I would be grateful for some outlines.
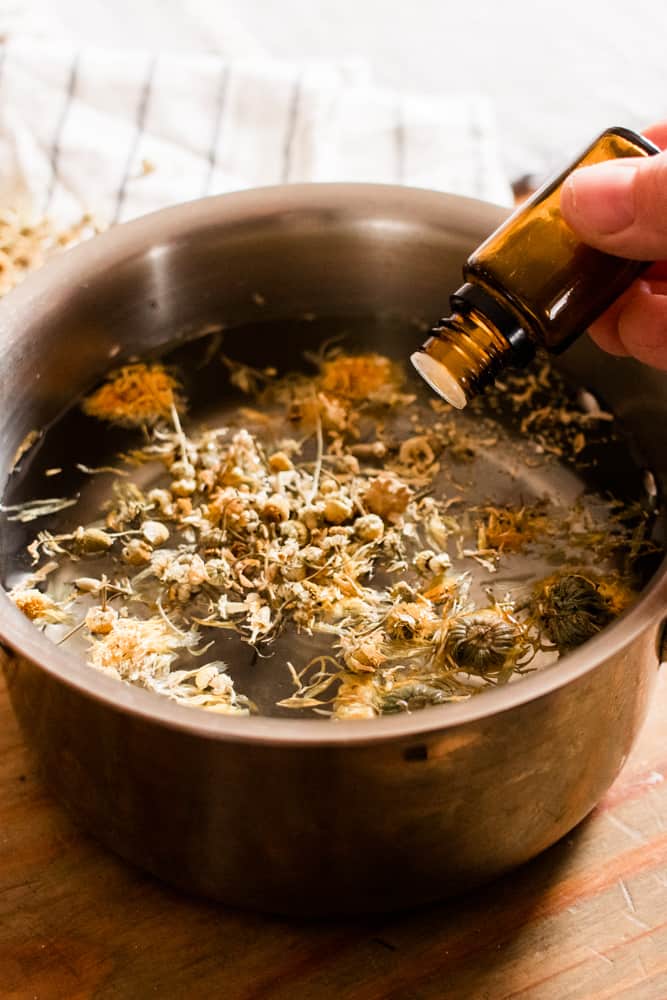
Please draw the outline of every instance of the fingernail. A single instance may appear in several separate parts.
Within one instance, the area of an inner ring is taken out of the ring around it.
[[[578,169],[567,178],[562,188],[562,204],[565,215],[587,232],[608,235],[625,229],[633,223],[635,216],[635,180],[638,164],[610,161]]]

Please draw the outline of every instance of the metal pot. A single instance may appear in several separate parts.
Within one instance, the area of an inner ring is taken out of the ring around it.
[[[0,592],[0,623],[11,699],[27,740],[36,749],[50,786],[87,829],[120,855],[175,885],[234,904],[287,913],[328,914],[414,906],[487,880],[535,856],[565,834],[590,811],[621,769],[646,712],[654,680],[667,600],[667,568],[663,565],[638,603],[615,624],[553,668],[465,703],[354,724],[263,718],[226,718],[182,707],[100,675],[45,639]],[[191,335],[209,322],[242,323],[256,317],[256,290],[264,296],[264,318],[391,313],[406,320],[438,317],[458,280],[464,256],[502,219],[502,210],[476,201],[423,191],[364,185],[320,185],[269,189],[225,196],[170,209],[113,230],[51,263],[9,296],[0,309],[0,481],[5,483],[16,448],[29,430],[49,423],[115,360]],[[562,361],[576,378],[601,394],[630,428],[658,480],[667,475],[667,378],[633,363],[603,356],[585,337]],[[420,335],[404,324],[406,355]]]

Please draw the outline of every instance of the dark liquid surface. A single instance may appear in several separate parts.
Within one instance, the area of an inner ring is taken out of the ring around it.
[[[586,444],[576,462],[547,453],[520,427],[524,413],[517,413],[499,390],[469,410],[449,414],[463,440],[471,443],[470,455],[444,456],[429,492],[439,499],[462,498],[456,510],[488,504],[498,507],[528,505],[547,496],[553,518],[566,517],[578,500],[598,520],[608,517],[610,497],[649,508],[656,500],[647,494],[647,473],[630,440],[621,432],[610,438],[608,421],[591,422]],[[178,369],[189,404],[183,427],[189,434],[202,427],[245,427],[240,408],[254,403],[231,384],[218,352],[258,368],[275,365],[281,375],[296,368],[315,369],[303,356],[333,337],[346,353],[374,351],[404,360],[404,341],[377,320],[331,320],[260,324],[189,342],[171,351],[162,360]],[[107,425],[85,415],[77,403],[49,429],[12,475],[4,504],[15,504],[41,497],[79,497],[76,506],[27,524],[2,518],[2,576],[5,587],[14,585],[32,568],[25,549],[39,530],[64,533],[98,518],[116,477],[108,472],[90,476],[77,467],[118,466],[117,455],[141,444],[141,432]],[[238,691],[250,697],[263,715],[294,715],[295,711],[276,707],[276,701],[293,693],[286,661],[300,669],[316,654],[333,652],[329,635],[307,635],[288,624],[275,641],[256,650],[232,632],[215,632],[206,660],[224,659]],[[451,546],[453,571],[471,573],[473,597],[484,606],[489,586],[499,600],[508,592],[528,592],[535,581],[554,572],[567,557],[602,566],[595,553],[566,553],[561,546],[504,554],[495,573]],[[408,438],[418,426],[431,427],[439,418],[432,405],[433,394],[406,365],[406,390],[416,395],[415,402],[394,418],[397,437]],[[97,575],[109,568],[104,559],[87,558],[54,574],[48,585],[58,591],[68,578]],[[143,490],[164,484],[164,468],[150,464],[132,472],[133,479]],[[86,641],[79,632],[65,647],[85,657]],[[640,577],[648,578],[659,558],[656,553],[637,568]],[[546,666],[555,661],[555,654],[539,654],[534,666]],[[46,633],[55,639],[66,630],[50,626]],[[580,395],[575,387],[570,395],[575,406]],[[63,469],[58,475],[44,475],[50,469]],[[375,582],[384,587],[383,574],[378,574]]]

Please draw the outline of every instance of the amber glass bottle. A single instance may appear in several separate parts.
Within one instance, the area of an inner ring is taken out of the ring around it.
[[[555,354],[563,350],[624,291],[648,264],[609,255],[582,244],[563,220],[560,210],[560,193],[564,180],[575,168],[615,158],[652,155],[660,150],[644,137],[625,128],[611,128],[602,133],[574,163],[540,189],[503,224],[469,257],[462,272],[466,283],[451,296],[452,315],[439,324],[421,350],[412,356],[413,364],[430,385],[454,405],[461,408],[508,364],[526,364],[539,346]]]

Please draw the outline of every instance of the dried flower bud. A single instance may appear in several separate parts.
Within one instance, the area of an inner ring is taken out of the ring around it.
[[[384,523],[381,517],[376,514],[368,514],[357,518],[354,525],[356,533],[361,540],[365,542],[380,541],[384,534]]]
[[[269,466],[273,472],[288,471],[293,469],[293,463],[287,454],[281,450],[271,455],[268,460]]]
[[[577,647],[598,633],[613,617],[612,606],[598,583],[580,574],[571,573],[543,581],[536,589],[532,602],[533,610],[549,639],[563,652]]]
[[[301,512],[301,520],[308,529],[312,530],[318,527],[321,523],[323,516],[324,506],[320,501],[314,504],[306,505]]]
[[[188,497],[195,493],[197,486],[196,479],[187,477],[172,482],[170,487],[172,494],[178,497]]]
[[[269,522],[280,523],[288,520],[290,515],[290,506],[288,498],[281,494],[273,494],[264,503],[262,509],[262,517]]]
[[[461,668],[482,674],[498,672],[510,662],[514,662],[521,657],[526,647],[522,628],[518,623],[493,609],[481,609],[481,610],[460,615],[450,621],[446,635],[445,648],[446,655],[452,663]]]
[[[215,472],[210,469],[202,469],[197,472],[197,483],[200,490],[210,491],[215,487],[216,479]]]
[[[147,520],[142,523],[141,527],[141,531],[144,538],[151,546],[157,546],[162,544],[168,540],[170,534],[168,529],[163,523],[152,520]]]
[[[205,563],[198,554],[193,554],[191,558],[187,579],[190,584],[197,586],[203,583],[207,578]]]
[[[386,628],[388,633],[396,639],[409,640],[415,637],[431,638],[438,624],[438,619],[429,604],[414,602],[407,602],[395,605],[388,614],[386,620]]]
[[[188,497],[182,497],[177,500],[175,504],[175,512],[178,517],[183,518],[190,516],[193,510],[192,500]]]
[[[333,551],[340,550],[347,546],[349,542],[349,538],[347,534],[341,533],[336,529],[335,529],[322,540],[321,545],[322,550],[328,555]]]
[[[435,556],[434,550],[427,549],[417,552],[413,558],[413,564],[417,572],[425,574],[430,572],[430,562]]]
[[[192,464],[186,461],[179,460],[173,462],[170,467],[170,474],[174,480],[183,479],[192,479],[195,475],[195,470]]]
[[[92,635],[108,635],[112,630],[118,618],[118,612],[114,609],[107,606],[106,608],[98,607],[93,607],[89,609],[85,617],[85,626]]]
[[[356,641],[347,646],[343,646],[342,651],[344,661],[348,669],[354,672],[368,673],[373,672],[385,662],[387,658],[380,650],[382,636],[374,636],[362,641]]]
[[[280,536],[286,539],[294,539],[299,545],[303,545],[308,540],[308,529],[301,521],[293,520],[281,523],[279,530]]]
[[[156,488],[149,491],[147,495],[147,499],[151,505],[157,506],[164,516],[169,517],[173,516],[173,498],[170,492],[164,489],[160,489]]]
[[[136,538],[132,538],[122,550],[122,557],[125,562],[131,565],[138,566],[150,562],[152,554],[152,549],[144,540]]]
[[[303,562],[295,559],[291,562],[281,567],[281,572],[283,579],[292,582],[297,582],[303,580],[307,575],[307,569]]]
[[[324,517],[327,522],[331,524],[341,524],[352,516],[353,510],[353,504],[350,499],[341,495],[328,497],[325,501],[324,508]]]
[[[109,550],[113,545],[113,539],[109,534],[102,530],[97,528],[85,528],[79,527],[76,532],[74,538],[74,542],[79,551],[88,554],[103,552]]]
[[[302,552],[302,559],[309,565],[319,565],[323,563],[325,559],[324,551],[319,546],[309,545]]]
[[[226,559],[220,558],[214,558],[206,561],[204,564],[207,581],[214,586],[219,587],[225,587],[229,585],[230,573],[230,566]]]
[[[103,585],[100,580],[93,578],[82,577],[74,580],[73,583],[76,588],[83,593],[98,594],[101,590]]]
[[[451,560],[447,552],[442,552],[432,556],[429,560],[428,565],[429,571],[434,575],[440,575],[448,570],[451,566]]]
[[[202,547],[207,550],[221,547],[225,543],[226,533],[221,529],[213,527],[203,526],[199,533],[199,541]]]

